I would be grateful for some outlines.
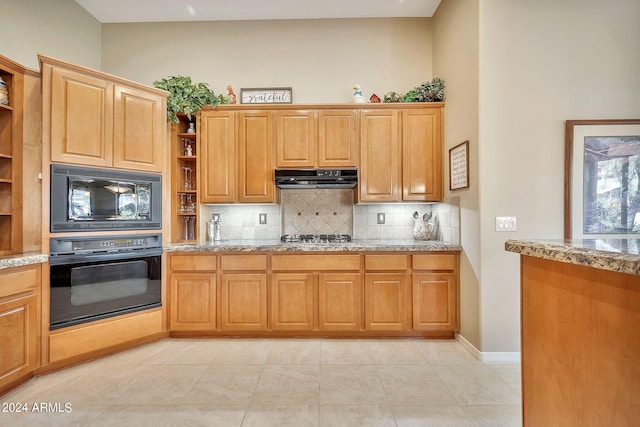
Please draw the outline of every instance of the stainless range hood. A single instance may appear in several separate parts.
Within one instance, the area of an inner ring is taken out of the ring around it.
[[[357,183],[357,170],[352,169],[280,169],[275,171],[275,180],[277,187],[284,189],[352,189],[356,187]]]

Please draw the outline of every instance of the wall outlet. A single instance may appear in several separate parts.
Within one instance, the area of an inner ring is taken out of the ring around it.
[[[259,224],[264,225],[268,224],[267,223],[267,213],[259,213]]]
[[[385,213],[377,213],[377,224],[385,224]]]
[[[496,217],[496,231],[502,232],[503,231],[517,231],[516,222],[516,216],[510,217]]]
[[[218,213],[212,213],[212,217],[211,218],[215,221],[220,221],[220,214]]]

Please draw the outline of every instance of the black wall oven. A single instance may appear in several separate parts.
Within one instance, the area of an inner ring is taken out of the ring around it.
[[[162,183],[160,174],[132,172],[119,170],[82,167],[70,165],[52,164],[51,167],[50,232],[82,231],[152,230],[162,228]]]
[[[161,233],[151,235],[135,235],[100,237],[54,238],[50,240],[51,249],[50,264],[50,330],[56,329],[161,306],[161,269],[162,243]]]

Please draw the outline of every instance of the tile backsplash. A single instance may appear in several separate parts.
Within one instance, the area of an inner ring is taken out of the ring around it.
[[[414,220],[413,213],[418,212],[421,218],[425,213],[432,212],[436,231],[431,240],[441,240],[452,243],[460,243],[460,213],[458,197],[447,199],[442,203],[353,204],[353,192],[349,190],[335,190],[282,190],[280,205],[202,205],[200,213],[200,235],[202,241],[206,240],[206,221],[211,217],[211,213],[219,213],[221,217],[222,233],[223,239],[277,239],[283,234],[324,234],[341,233],[350,234],[356,239],[408,240],[413,239]],[[378,224],[378,213],[384,213],[385,224]],[[267,224],[260,224],[260,216],[263,212],[267,218]]]
[[[305,190],[281,190],[281,218],[283,234],[346,234],[353,235],[353,191],[341,189],[309,189]]]

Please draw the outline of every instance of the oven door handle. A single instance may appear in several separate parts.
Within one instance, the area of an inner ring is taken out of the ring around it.
[[[49,265],[70,265],[98,261],[110,261],[144,257],[159,256],[163,253],[162,249],[156,248],[152,249],[144,249],[132,251],[120,252],[119,251],[95,253],[84,253],[60,255],[50,255]]]

